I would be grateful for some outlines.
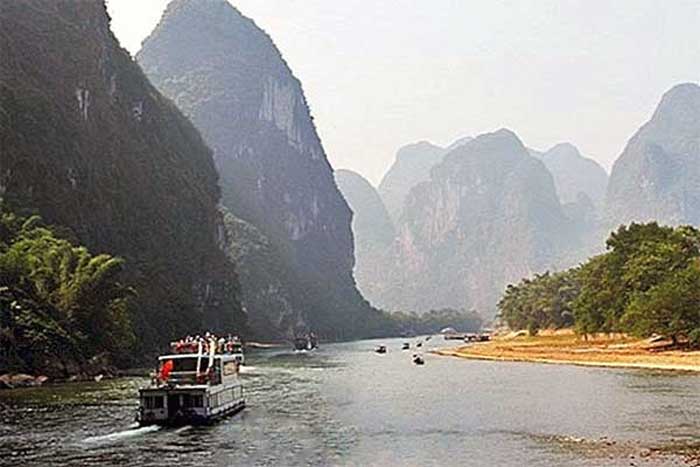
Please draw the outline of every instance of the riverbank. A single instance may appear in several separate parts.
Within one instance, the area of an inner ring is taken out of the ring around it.
[[[668,350],[669,342],[655,339],[640,340],[622,336],[596,336],[587,340],[580,338],[570,331],[545,332],[533,337],[517,334],[496,337],[490,342],[470,344],[454,348],[433,351],[435,354],[470,359],[505,361],[518,361],[540,363],[621,368],[632,368],[700,372],[700,351]]]

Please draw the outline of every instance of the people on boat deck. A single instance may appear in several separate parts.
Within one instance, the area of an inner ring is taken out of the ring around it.
[[[197,335],[193,337],[189,335],[182,339],[171,343],[171,349],[177,353],[195,353],[199,352],[200,345],[203,353],[209,352],[210,345],[215,345],[217,353],[233,353],[241,347],[240,337],[229,334],[226,338],[216,336],[212,333],[206,332],[204,336]]]

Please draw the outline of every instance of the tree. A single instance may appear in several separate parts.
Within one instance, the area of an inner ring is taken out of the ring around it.
[[[572,269],[568,271],[553,274],[547,273],[535,275],[534,279],[524,279],[518,285],[509,284],[504,295],[498,304],[500,317],[513,329],[528,329],[531,334],[536,334],[539,329],[546,328],[560,328],[573,325],[573,309],[572,305],[579,292],[578,269]]]
[[[41,219],[35,216],[25,219],[5,210],[0,203],[0,349],[0,366],[11,359],[30,368],[38,364],[35,354],[71,355],[76,358],[86,358],[101,352],[120,354],[134,342],[129,305],[134,290],[120,282],[124,260],[105,254],[93,256],[86,248],[73,245],[65,239],[57,237],[52,230],[41,225]]]
[[[655,333],[670,337],[675,345],[680,337],[688,338],[695,330],[700,329],[700,263],[697,259],[684,269],[668,277],[661,283],[652,287],[648,291],[637,293],[632,300],[625,313],[622,320],[624,326],[637,336],[644,337]]]
[[[687,226],[677,228],[661,227],[656,223],[624,225],[611,234],[607,242],[608,252],[592,259],[581,267],[580,280],[581,291],[574,303],[576,328],[582,334],[601,332],[626,332],[629,328],[630,322],[621,323],[621,320],[634,298],[647,291],[688,267],[691,261],[699,256],[700,234],[697,229]]]

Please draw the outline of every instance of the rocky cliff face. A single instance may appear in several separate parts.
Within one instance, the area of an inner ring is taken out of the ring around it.
[[[287,338],[286,331],[303,325],[303,314],[294,307],[293,300],[289,287],[288,268],[284,261],[283,257],[267,237],[251,224],[235,217],[224,208],[224,220],[229,239],[226,248],[228,254],[235,264],[245,266],[238,268],[241,287],[241,299],[247,308],[253,312],[249,314],[249,323],[255,338],[281,340]],[[262,310],[270,310],[267,312],[259,312]]]
[[[405,146],[399,149],[394,162],[381,181],[378,190],[393,222],[398,223],[408,194],[412,188],[430,178],[430,170],[441,161],[447,153],[471,141],[472,137],[466,136],[455,141],[446,148],[437,146],[427,141],[423,141]]]
[[[560,143],[543,153],[531,150],[531,155],[540,158],[553,176],[557,192],[562,203],[576,203],[581,193],[592,201],[595,206],[602,207],[608,180],[608,176],[604,169],[594,160],[582,156],[576,147],[568,143]]]
[[[462,308],[473,307],[487,315],[492,312],[504,287],[510,282],[557,265],[572,229],[559,203],[551,176],[541,161],[531,157],[516,135],[506,129],[482,135],[445,155],[443,161],[432,169],[429,181],[420,184],[410,191],[397,231],[397,239],[390,252],[391,271],[383,272],[386,280],[376,298],[376,304],[387,308],[422,311],[444,307]]]
[[[337,184],[353,212],[352,228],[355,242],[355,277],[359,288],[365,297],[375,297],[377,285],[384,279],[376,274],[384,269],[385,254],[393,242],[395,235],[394,228],[387,211],[376,189],[361,175],[349,170],[337,170],[335,174]]]
[[[667,224],[700,224],[700,136],[700,86],[693,84],[682,84],[673,88],[665,94],[650,120],[631,138],[622,154],[614,164],[606,197],[606,219],[610,226],[633,221],[646,221],[655,220]]]
[[[430,169],[442,160],[446,152],[444,148],[443,148],[424,141],[405,146],[399,149],[394,162],[381,181],[378,190],[393,222],[398,222],[408,194],[411,189],[420,183],[428,180],[430,175]]]
[[[48,222],[62,226],[75,239],[97,253],[106,252],[126,258],[128,281],[138,289],[136,329],[150,346],[177,335],[210,327],[229,330],[243,327],[245,320],[236,296],[236,276],[219,247],[226,241],[217,203],[220,195],[212,155],[193,126],[169,101],[161,96],[111,34],[108,16],[102,1],[79,2],[64,0],[28,0],[0,3],[0,21],[3,30],[0,45],[0,194],[10,207],[20,212],[37,212]]]
[[[235,217],[253,226],[283,258],[288,267],[282,283],[289,292],[293,306],[305,323],[316,330],[332,335],[340,328],[348,329],[354,326],[353,310],[366,306],[356,289],[352,275],[353,261],[353,242],[351,230],[351,211],[335,185],[333,174],[314,126],[300,83],[293,75],[269,36],[224,0],[175,0],[168,7],[160,23],[143,45],[137,59],[152,82],[192,120],[214,152],[216,164],[221,176],[222,203]],[[278,314],[277,310],[251,310],[251,314],[256,312]],[[280,322],[280,316],[269,316],[271,322]],[[249,266],[245,261],[239,266],[242,272]]]

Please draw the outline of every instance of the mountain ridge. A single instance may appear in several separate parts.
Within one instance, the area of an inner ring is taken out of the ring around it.
[[[379,306],[392,310],[425,311],[438,308],[475,309],[485,315],[492,315],[497,299],[508,282],[537,271],[556,266],[571,230],[557,197],[552,176],[541,161],[531,156],[517,136],[511,130],[501,129],[494,132],[481,135],[446,154],[441,162],[432,168],[429,180],[416,185],[409,192],[403,214],[397,228],[397,238],[388,254],[389,270],[380,273],[385,280],[377,294],[368,298]]]
[[[298,325],[277,331],[293,335],[295,327],[313,328],[318,334],[331,337],[356,329],[360,324],[353,313],[369,313],[368,306],[356,288],[352,274],[354,259],[350,209],[338,189],[329,163],[314,124],[302,87],[268,34],[228,3],[197,0],[178,0],[169,6],[153,32],[144,42],[137,59],[153,83],[188,115],[213,150],[222,188],[222,203],[232,215],[254,227],[287,266],[280,281],[293,307]],[[250,313],[276,313],[263,307],[248,303]],[[252,270],[258,266],[244,261],[239,268]],[[279,316],[269,316],[269,322],[279,322]],[[229,223],[232,228],[243,224]]]
[[[139,295],[134,323],[141,339],[140,344],[149,350],[169,339],[209,327],[213,329],[246,332],[246,320],[238,299],[238,285],[235,270],[220,249],[226,238],[217,205],[220,195],[212,155],[197,131],[169,100],[160,95],[112,34],[104,2],[29,0],[21,3],[5,2],[0,8],[3,26],[7,26],[0,69],[0,129],[3,150],[0,154],[0,191],[8,206],[22,213],[39,213],[47,223],[59,226],[68,236],[93,251],[122,256],[126,261],[125,278],[135,285]]]
[[[612,226],[618,223],[653,220],[673,225],[686,223],[700,225],[700,196],[694,188],[700,183],[700,86],[694,83],[683,83],[673,87],[664,94],[649,120],[631,137],[622,153],[614,163],[606,196],[606,221]]]

